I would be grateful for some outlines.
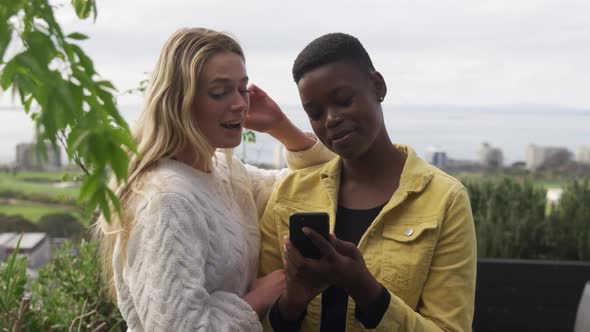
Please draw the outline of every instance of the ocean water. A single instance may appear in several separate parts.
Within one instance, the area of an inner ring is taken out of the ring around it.
[[[480,146],[484,141],[503,150],[504,158],[506,164],[524,160],[526,145],[533,144],[548,146],[565,146],[574,153],[580,145],[590,145],[590,111],[566,109],[558,109],[504,108],[421,107],[384,107],[384,118],[389,135],[393,142],[407,144],[413,147],[420,156],[425,156],[429,147],[438,147],[444,150],[451,159],[477,159]],[[256,144],[247,144],[246,160],[271,162],[276,142],[270,135],[258,134]],[[310,131],[310,125],[304,112],[297,106],[283,109],[296,125],[305,130]],[[243,149],[238,148],[235,153],[241,154]]]
[[[421,155],[425,157],[428,147],[435,146],[445,150],[450,158],[459,159],[477,159],[477,152],[482,142],[487,142],[503,150],[505,162],[510,163],[524,159],[525,147],[530,144],[568,147],[573,153],[580,145],[590,145],[590,110],[585,110],[543,106],[487,107],[419,106],[384,106],[384,116],[387,128],[392,141],[411,145]],[[0,112],[0,164],[14,162],[16,144],[31,141],[34,136],[34,126],[21,109],[2,108]],[[257,134],[256,143],[249,143],[236,149],[235,153],[240,156],[244,154],[246,161],[256,163],[272,163],[275,150],[278,142],[267,134]],[[292,121],[303,130],[310,131],[310,127],[307,117],[299,106],[282,106],[282,108]],[[140,106],[122,106],[121,112],[125,119],[132,125],[140,111]]]

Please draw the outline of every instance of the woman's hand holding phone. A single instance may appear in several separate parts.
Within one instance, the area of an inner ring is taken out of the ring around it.
[[[306,308],[309,302],[330,285],[317,278],[313,273],[308,273],[304,268],[300,268],[305,260],[311,260],[311,258],[304,258],[301,254],[293,245],[289,238],[285,236],[285,261],[286,283],[286,288],[279,300],[278,305],[282,316],[288,320],[296,320]]]
[[[292,279],[302,282],[308,291],[306,295],[311,296],[309,291],[316,291],[316,293],[309,301],[324,289],[318,291],[314,284],[331,285],[345,289],[361,308],[365,308],[379,297],[381,286],[368,270],[361,253],[353,243],[339,240],[331,233],[329,241],[312,229],[304,227],[303,231],[321,253],[321,259],[304,258],[292,245],[286,247],[286,256],[287,290],[289,290]]]

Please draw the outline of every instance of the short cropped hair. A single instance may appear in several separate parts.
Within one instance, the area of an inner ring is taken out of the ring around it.
[[[369,74],[375,71],[373,64],[367,52],[361,43],[356,37],[342,33],[332,33],[321,36],[309,43],[298,55],[294,62],[292,73],[296,85],[305,74],[322,66],[336,62],[346,60],[351,61],[358,65],[361,70],[365,71]]]

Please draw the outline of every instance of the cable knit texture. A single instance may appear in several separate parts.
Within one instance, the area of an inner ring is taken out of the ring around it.
[[[242,164],[237,158],[233,158],[231,168],[226,164],[224,154],[218,153],[216,166],[211,173],[200,172],[180,162],[172,160],[162,160],[147,174],[131,208],[135,221],[129,237],[126,260],[122,259],[118,240],[113,259],[118,306],[131,331],[261,331],[262,327],[255,312],[242,298],[257,275],[260,238],[258,222],[275,183],[278,179],[287,174],[289,170],[269,171]],[[334,155],[319,143],[309,150],[297,153],[288,160],[293,168],[300,168],[328,160]]]

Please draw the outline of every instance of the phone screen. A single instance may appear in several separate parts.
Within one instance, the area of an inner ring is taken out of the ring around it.
[[[302,232],[302,228],[305,227],[312,229],[321,235],[327,240],[329,240],[329,215],[324,212],[299,212],[291,214],[289,221],[290,240],[293,244],[300,252],[304,257],[318,259],[322,258],[319,250],[307,236]]]

